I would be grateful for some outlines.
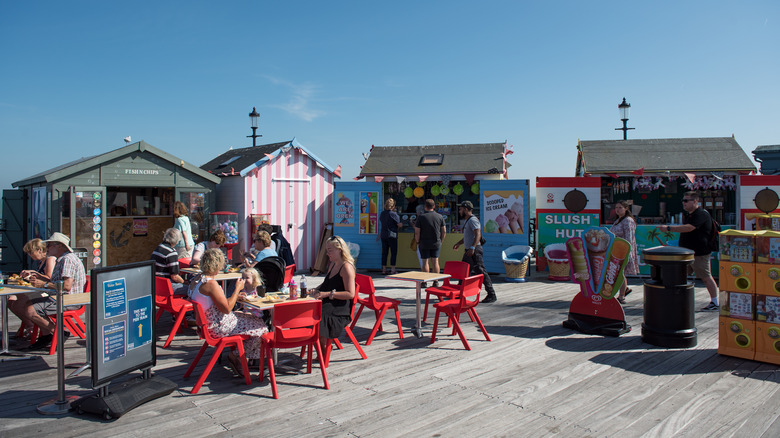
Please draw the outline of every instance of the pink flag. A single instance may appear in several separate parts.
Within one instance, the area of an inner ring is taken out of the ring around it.
[[[341,173],[342,167],[343,166],[339,165],[337,167],[333,172],[336,177],[341,178]]]

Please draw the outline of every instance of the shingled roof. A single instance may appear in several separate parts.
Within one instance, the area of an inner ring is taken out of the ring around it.
[[[715,171],[738,173],[748,173],[756,169],[752,161],[732,136],[711,138],[640,139],[621,140],[580,141],[578,145],[578,157],[575,175],[591,174],[627,174],[644,167],[644,173]]]
[[[371,150],[367,160],[360,172],[360,176],[375,176],[384,175],[388,176],[423,174],[429,175],[442,174],[503,174],[510,165],[504,158],[505,143],[487,143],[479,144],[432,145],[422,146],[374,146]],[[441,155],[440,163],[432,164],[421,164],[422,157]]]
[[[297,149],[301,149],[317,163],[330,172],[335,172],[332,168],[319,159],[307,149],[302,146],[296,139],[289,141],[236,149],[231,149],[219,155],[201,166],[201,169],[213,174],[220,176],[224,176],[237,175],[244,176],[253,169],[262,165],[271,158],[279,154],[282,148],[288,145]]]

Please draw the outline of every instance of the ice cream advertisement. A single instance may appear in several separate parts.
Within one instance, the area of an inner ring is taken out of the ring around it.
[[[524,191],[484,191],[484,216],[483,220],[485,233],[518,234],[524,234],[526,217],[524,202]]]
[[[360,192],[360,227],[359,234],[376,234],[377,230],[378,210],[377,199],[378,201],[378,192]]]

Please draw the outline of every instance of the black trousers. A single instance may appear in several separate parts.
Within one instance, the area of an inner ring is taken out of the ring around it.
[[[469,263],[470,267],[470,275],[474,275],[483,274],[483,285],[489,296],[490,295],[495,295],[495,291],[493,287],[491,279],[484,266],[483,255],[483,249],[481,245],[477,245],[472,256],[468,256],[465,251],[463,256],[462,261]]]

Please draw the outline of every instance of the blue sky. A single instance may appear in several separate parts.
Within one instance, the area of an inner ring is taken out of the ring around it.
[[[10,189],[11,183],[72,160],[122,147],[125,136],[144,141],[199,166],[230,147],[251,146],[248,112],[257,107],[263,144],[296,138],[331,166],[342,165],[345,181],[357,175],[371,146],[504,142],[514,145],[509,177],[534,180],[536,176],[572,176],[574,171],[577,140],[620,139],[617,105],[624,96],[632,104],[629,138],[716,137],[733,135],[748,154],[757,146],[780,143],[780,43],[780,1],[537,1],[400,1],[390,2],[347,1],[109,2],[102,1],[46,2],[0,1],[0,142],[6,166],[0,177],[0,189]]]

